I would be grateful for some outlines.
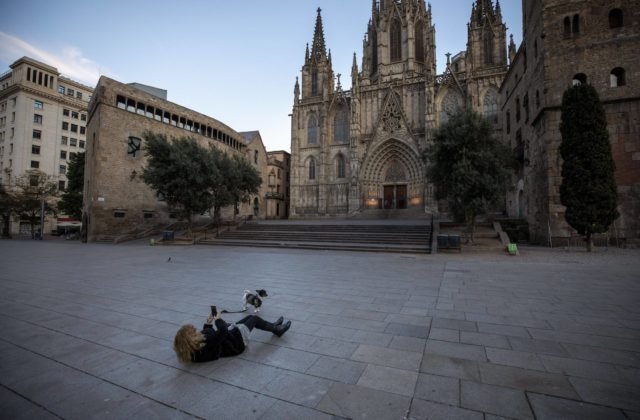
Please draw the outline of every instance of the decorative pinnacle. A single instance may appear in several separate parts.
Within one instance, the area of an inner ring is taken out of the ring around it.
[[[317,8],[317,15],[314,33],[314,37],[312,47],[312,57],[326,57],[326,51],[321,13],[321,8]]]

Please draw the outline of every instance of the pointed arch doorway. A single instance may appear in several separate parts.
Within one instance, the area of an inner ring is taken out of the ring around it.
[[[423,164],[415,147],[409,141],[395,138],[390,138],[380,143],[369,152],[362,165],[361,184],[362,188],[364,209],[375,209],[398,210],[422,208],[424,204],[425,177]]]
[[[383,185],[383,200],[381,204],[383,209],[407,209],[407,188],[406,173],[400,162],[394,159],[389,162],[386,173]]]

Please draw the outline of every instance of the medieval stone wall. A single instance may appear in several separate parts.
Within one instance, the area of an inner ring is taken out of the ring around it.
[[[521,167],[507,195],[509,214],[513,216],[522,215],[526,217],[534,240],[545,243],[551,237],[565,237],[574,233],[564,219],[565,208],[560,204],[560,194],[562,160],[559,154],[562,93],[573,83],[590,83],[596,88],[605,107],[613,156],[616,163],[616,178],[618,185],[620,218],[616,221],[611,233],[632,240],[640,238],[639,214],[640,180],[640,86],[637,82],[640,78],[640,65],[636,52],[640,47],[640,4],[637,0],[617,1],[548,1],[543,4],[532,0],[523,3],[525,15],[524,39],[501,90],[504,138],[517,150],[522,150]],[[620,10],[624,19],[621,27],[610,28],[609,13],[615,9]],[[612,83],[611,74],[615,68],[624,69],[624,84]],[[511,121],[510,131],[506,121],[509,117]],[[519,112],[522,121],[515,121]]]
[[[245,147],[240,134],[216,120],[111,79],[102,76],[97,86],[89,107],[89,119],[87,127],[87,152],[84,193],[84,211],[88,218],[88,240],[92,241],[101,235],[114,236],[164,225],[177,221],[172,211],[142,180],[141,176],[145,163],[143,134],[147,131],[165,135],[170,138],[189,137],[204,147],[214,146],[228,153],[244,156]],[[232,216],[233,208],[227,208],[222,216],[228,218]],[[159,119],[156,118],[156,111],[161,111]],[[169,114],[169,123],[165,119],[165,113]],[[172,124],[174,116],[177,120],[176,126]],[[188,125],[180,123],[183,119]]]

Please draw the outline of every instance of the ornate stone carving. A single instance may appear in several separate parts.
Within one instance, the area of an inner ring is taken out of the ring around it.
[[[394,160],[389,164],[385,178],[385,182],[397,182],[406,180],[406,175],[404,170],[401,164],[396,160]]]
[[[382,115],[383,130],[389,133],[393,133],[399,130],[401,126],[402,113],[397,103],[394,98],[390,98],[384,111]]]

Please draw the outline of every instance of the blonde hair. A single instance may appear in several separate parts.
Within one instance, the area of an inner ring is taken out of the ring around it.
[[[174,345],[173,347],[178,359],[183,362],[191,362],[193,353],[204,346],[204,337],[191,323],[183,326],[178,330],[174,339]]]

